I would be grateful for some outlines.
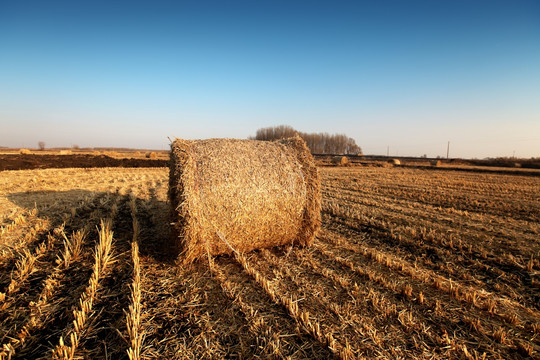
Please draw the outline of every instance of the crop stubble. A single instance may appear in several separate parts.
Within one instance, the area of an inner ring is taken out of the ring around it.
[[[510,358],[538,357],[540,329],[540,243],[540,177],[453,171],[365,167],[321,169],[323,201],[322,230],[311,247],[266,249],[243,255],[217,257],[184,267],[177,267],[164,244],[168,238],[167,169],[56,169],[0,172],[0,324],[1,358],[186,358],[395,358]],[[104,253],[102,219],[109,221],[113,241]]]

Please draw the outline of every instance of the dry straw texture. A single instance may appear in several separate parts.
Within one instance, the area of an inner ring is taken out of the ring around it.
[[[337,165],[341,165],[343,166],[348,164],[349,162],[348,158],[345,156],[334,156],[332,159],[332,163]]]
[[[173,239],[183,262],[188,263],[207,254],[231,253],[232,249],[243,252],[287,244],[298,244],[304,246],[310,244],[320,228],[321,218],[320,211],[321,207],[320,178],[309,149],[301,138],[297,137],[275,142],[267,142],[251,140],[223,139],[198,140],[192,141],[176,139],[171,146],[169,197],[172,215]]]

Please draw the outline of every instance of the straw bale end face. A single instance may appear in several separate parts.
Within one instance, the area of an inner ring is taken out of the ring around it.
[[[196,140],[192,141],[177,139],[171,145],[169,196],[173,242],[182,262],[187,263],[206,255],[216,255],[235,251],[242,252],[288,244],[308,245],[312,242],[320,227],[321,219],[320,210],[321,206],[320,179],[311,154],[301,138],[297,137],[274,142],[268,142],[252,140],[222,139]]]
[[[349,159],[345,156],[334,156],[332,159],[332,164],[339,166],[345,166],[349,164]]]

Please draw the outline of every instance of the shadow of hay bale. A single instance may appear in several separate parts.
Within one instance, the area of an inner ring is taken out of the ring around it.
[[[129,204],[130,199],[129,195],[121,195],[116,192],[96,192],[85,190],[74,189],[66,191],[31,191],[8,194],[7,199],[16,206],[29,210],[36,208],[38,218],[47,219],[51,222],[52,228],[59,226],[66,220],[63,214],[69,214],[74,208],[78,209],[76,215],[81,225],[96,220],[91,218],[93,212],[97,210],[99,218],[107,218],[110,214],[110,203],[102,202],[103,199],[118,197],[118,213],[113,221],[113,229],[115,241],[131,242],[132,236],[132,225],[131,210]],[[168,212],[168,203],[157,199],[154,192],[150,191],[150,199],[135,198],[138,213],[137,218],[140,224],[139,249],[142,256],[149,256],[161,262],[170,263],[174,261],[173,251],[170,247],[170,240]]]

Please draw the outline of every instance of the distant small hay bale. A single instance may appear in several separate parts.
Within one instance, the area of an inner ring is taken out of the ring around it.
[[[349,159],[345,156],[334,156],[331,161],[333,165],[334,164],[340,166],[344,166],[348,164],[349,163]]]
[[[157,159],[157,153],[155,152],[149,152],[145,154],[146,158],[153,159]]]
[[[430,165],[434,167],[438,167],[442,165],[442,162],[439,160],[430,160]]]
[[[115,151],[105,151],[104,150],[103,155],[110,157],[118,157],[119,154]]]
[[[19,151],[20,154],[31,154],[31,151],[29,149],[21,148]]]
[[[522,164],[517,162],[513,164],[513,167],[516,168],[521,168],[522,166]]]
[[[392,159],[388,161],[388,163],[393,165],[397,166],[401,165],[401,161],[398,159]]]
[[[70,150],[62,150],[58,153],[61,155],[68,155],[72,154],[72,151]]]
[[[95,156],[101,155],[101,152],[96,150],[91,153]]]
[[[232,252],[231,247],[242,253],[257,249],[289,244],[310,245],[319,230],[321,222],[321,203],[320,178],[312,156],[304,141],[298,137],[272,142],[251,140],[223,139],[197,140],[192,141],[177,139],[171,145],[169,194],[173,243],[180,254],[179,261],[189,263],[204,256],[207,252],[214,255]]]

